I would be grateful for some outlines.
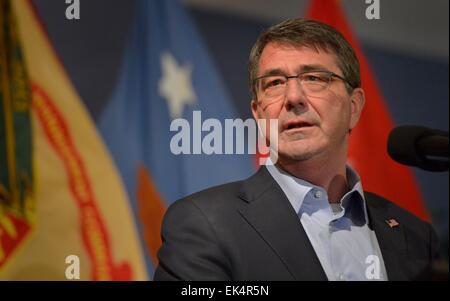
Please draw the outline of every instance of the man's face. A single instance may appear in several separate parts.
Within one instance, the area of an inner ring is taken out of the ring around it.
[[[252,111],[255,119],[278,119],[278,152],[280,159],[286,159],[298,161],[308,160],[320,156],[326,159],[341,154],[346,154],[348,136],[350,129],[354,128],[359,118],[364,102],[364,95],[362,89],[355,89],[352,94],[348,93],[345,83],[341,80],[333,78],[327,90],[319,96],[306,96],[298,80],[292,79],[288,80],[285,94],[275,99],[266,99],[258,93],[258,99],[252,101]],[[312,48],[283,45],[276,43],[269,43],[264,49],[260,59],[257,77],[272,73],[276,70],[287,76],[296,75],[306,70],[317,69],[330,71],[338,75],[343,76],[342,72],[338,66],[336,56],[330,53]]]

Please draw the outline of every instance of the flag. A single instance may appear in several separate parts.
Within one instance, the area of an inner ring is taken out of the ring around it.
[[[17,30],[9,2],[1,0],[0,5],[0,124],[0,251],[0,268],[4,266],[16,249],[25,241],[34,225],[36,211],[32,157],[31,98],[31,94],[27,72],[24,65],[24,60],[17,34]]]
[[[386,220],[386,222],[390,228],[394,228],[400,226],[400,224],[394,219],[388,219],[390,220]]]
[[[128,198],[112,159],[87,111],[62,66],[30,1],[24,0],[0,0],[0,57],[1,100],[2,104],[0,133],[2,137],[0,147],[1,186],[0,215],[0,279],[13,280],[66,280],[75,261],[67,260],[77,256],[79,265],[77,269],[81,280],[142,280],[149,279],[144,264],[144,259]]]
[[[204,140],[211,131],[203,122],[209,119],[210,124],[222,126],[222,143],[225,138],[224,121],[238,116],[206,48],[189,15],[179,1],[136,0],[135,23],[130,42],[125,54],[121,71],[115,91],[101,115],[98,124],[104,139],[107,144],[120,171],[133,206],[138,225],[148,253],[147,266],[149,271],[153,271],[157,263],[156,253],[160,245],[160,224],[166,208],[176,200],[189,194],[211,186],[242,179],[250,175],[254,170],[252,158],[247,155],[223,155],[206,154],[202,148]],[[187,137],[189,141],[186,154],[176,154],[171,147],[174,137],[181,134],[180,129],[171,123],[182,117],[189,126]],[[234,133],[235,141],[242,138],[242,133]]]
[[[389,158],[387,151],[387,141],[390,131],[394,128],[394,123],[389,113],[388,108],[368,62],[365,57],[358,42],[347,21],[344,13],[337,0],[312,0],[306,15],[308,18],[317,20],[332,26],[342,33],[355,50],[360,63],[362,87],[365,91],[366,101],[361,118],[357,126],[350,135],[349,148],[349,163],[358,170],[364,184],[365,190],[372,191],[389,199],[423,219],[428,219],[428,215],[424,206],[423,199],[411,169],[401,165]]]

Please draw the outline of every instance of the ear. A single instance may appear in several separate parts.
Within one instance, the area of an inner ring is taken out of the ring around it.
[[[363,89],[361,88],[358,88],[354,89],[350,98],[351,104],[351,113],[350,126],[350,130],[354,128],[357,124],[360,118],[365,102],[365,94]]]
[[[251,102],[251,106],[252,114],[254,119],[257,120],[260,118],[258,111],[258,104],[257,100],[253,99]]]

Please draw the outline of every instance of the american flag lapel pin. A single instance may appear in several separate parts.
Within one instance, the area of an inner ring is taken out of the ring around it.
[[[394,219],[388,219],[390,220],[386,220],[386,222],[390,228],[394,228],[399,226],[400,224]]]

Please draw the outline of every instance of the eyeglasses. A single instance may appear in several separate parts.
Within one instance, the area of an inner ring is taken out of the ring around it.
[[[346,79],[330,71],[309,71],[292,76],[278,75],[268,75],[259,77],[254,80],[254,84],[256,88],[257,93],[261,95],[263,99],[273,99],[285,95],[288,81],[290,79],[296,79],[300,83],[305,94],[311,96],[320,96],[327,91],[330,84],[333,80],[335,78],[342,80],[351,87],[354,88]]]

